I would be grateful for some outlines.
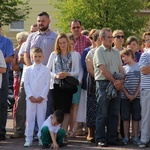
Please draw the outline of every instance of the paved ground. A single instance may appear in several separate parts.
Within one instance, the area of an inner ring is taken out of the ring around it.
[[[84,136],[80,137],[70,138],[69,140],[69,144],[66,146],[59,149],[66,150],[92,150],[90,149],[97,150],[97,149],[104,150],[140,150],[140,148],[138,148],[138,146],[131,144],[130,144],[127,146],[118,147],[114,147],[100,148],[95,146],[95,144],[88,143],[85,139],[87,138]],[[13,135],[12,124],[12,120],[10,115],[7,122],[7,139],[4,141],[0,141],[0,150],[31,150],[41,150],[41,148],[42,147],[38,146],[38,142],[34,142],[32,147],[28,148],[23,148],[24,140],[23,138],[17,139],[11,139],[9,138],[12,133]],[[146,149],[148,149],[150,150],[150,147]]]

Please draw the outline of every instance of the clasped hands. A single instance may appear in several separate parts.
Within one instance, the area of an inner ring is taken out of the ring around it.
[[[60,72],[56,75],[56,79],[63,79],[67,77],[68,76],[69,76],[71,75],[67,72]]]
[[[36,103],[41,103],[43,100],[43,98],[41,97],[36,98],[32,96],[29,98],[31,102]]]

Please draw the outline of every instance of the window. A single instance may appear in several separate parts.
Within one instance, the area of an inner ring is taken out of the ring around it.
[[[12,21],[10,24],[10,31],[23,31],[24,29],[24,21],[22,20],[20,21]]]

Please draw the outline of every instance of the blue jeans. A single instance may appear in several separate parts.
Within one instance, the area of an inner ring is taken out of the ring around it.
[[[107,86],[109,82],[110,81],[104,80],[100,80],[102,81],[96,81],[96,92],[97,104],[97,109],[96,126],[96,142],[104,141],[111,142],[115,142],[113,141],[117,140],[117,134],[118,122],[118,118],[120,107],[120,97],[114,98],[110,100],[106,98],[106,93],[105,91]],[[119,93],[118,91],[117,96]],[[106,127],[108,128],[105,128]]]
[[[4,136],[6,133],[6,128],[5,130],[7,118],[7,100],[8,92],[9,80],[8,69],[5,74],[4,72],[2,75],[2,86],[0,90],[0,136]]]

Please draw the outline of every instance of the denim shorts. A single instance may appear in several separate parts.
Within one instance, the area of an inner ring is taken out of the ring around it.
[[[135,121],[140,121],[141,119],[141,111],[140,100],[141,99],[137,98],[131,102],[130,101],[129,99],[122,99],[121,108],[121,119],[124,121],[129,121],[132,114],[132,120]]]

